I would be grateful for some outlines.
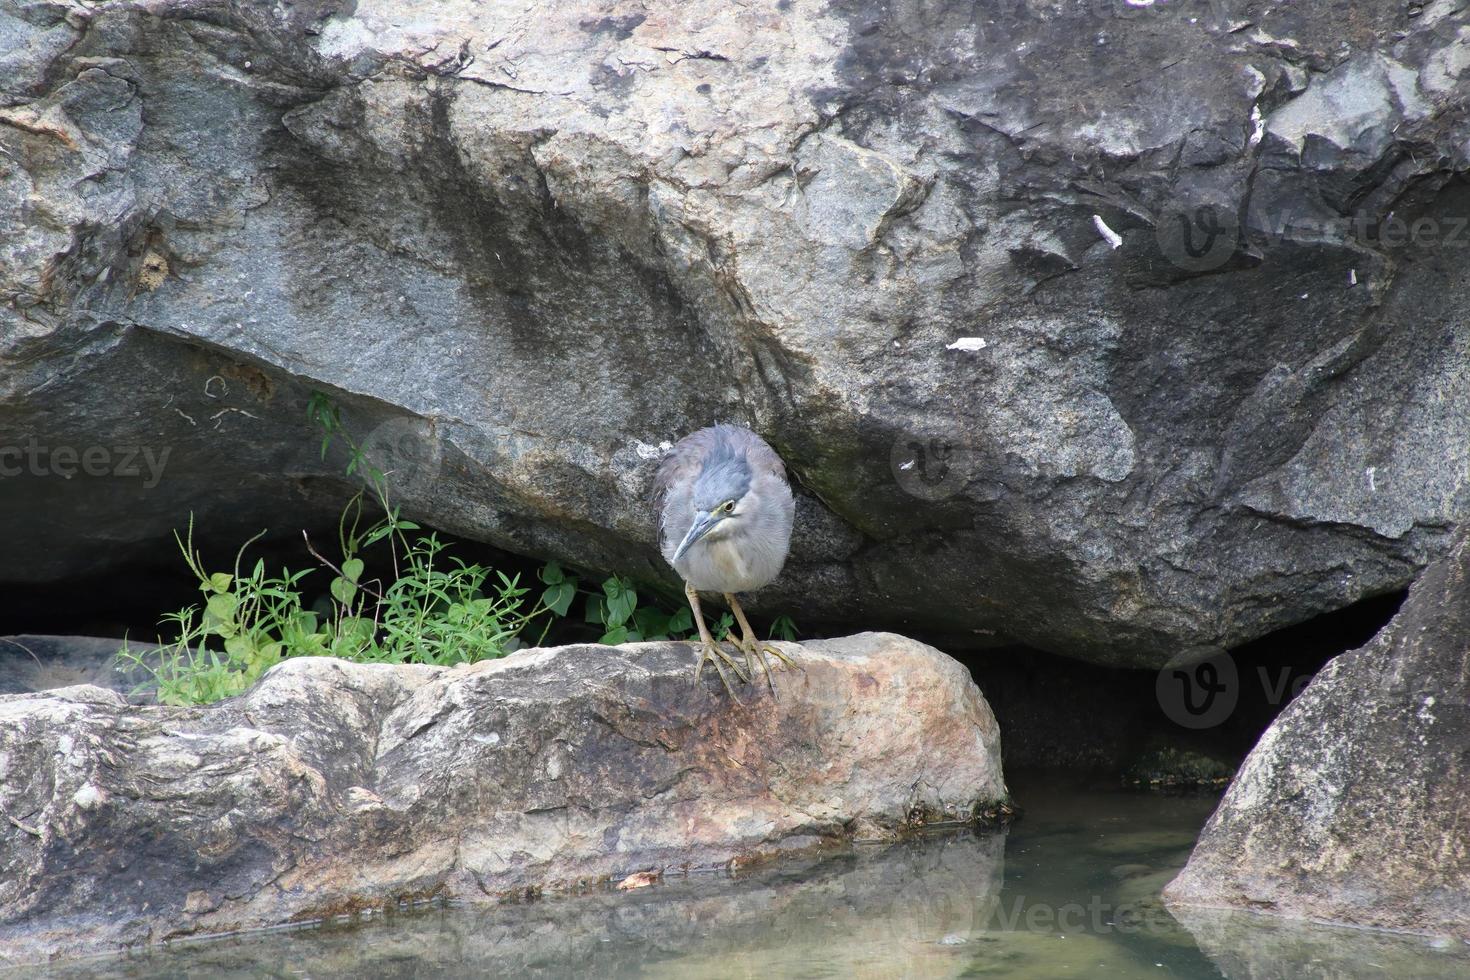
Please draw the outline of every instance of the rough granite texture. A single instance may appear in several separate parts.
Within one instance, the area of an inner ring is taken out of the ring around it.
[[[1179,906],[1245,909],[1287,917],[1443,935],[1470,942],[1470,838],[1464,827],[1470,808],[1470,533],[1465,533],[1449,556],[1425,572],[1395,619],[1368,645],[1338,657],[1282,712],[1249,755],[1203,833],[1184,871],[1165,889],[1165,898]]]
[[[693,687],[694,647],[684,643],[551,647],[462,668],[355,664],[317,657],[284,661],[241,697],[196,709],[128,706],[117,693],[90,686],[0,697],[0,965],[276,924],[429,897],[485,902],[620,878],[635,872],[723,867],[848,839],[888,839],[917,826],[992,818],[1008,804],[994,716],[962,666],[930,647],[887,633],[785,646],[802,669],[777,673],[778,700],[765,693],[732,703],[712,674]]]
[[[261,527],[334,526],[345,456],[322,461],[303,407],[312,388],[328,392],[392,478],[406,510],[436,526],[521,553],[669,580],[643,499],[661,444],[718,419],[749,424],[783,455],[801,492],[792,562],[754,607],[802,613],[809,623],[917,624],[975,644],[1018,642],[1101,663],[1146,667],[1242,641],[1411,582],[1470,511],[1470,281],[1469,30],[1457,1],[1289,3],[1243,0],[826,3],[804,0],[513,3],[469,0],[0,2],[0,447],[21,474],[0,481],[5,536],[0,582],[53,582],[159,552],[190,510],[225,549]]]

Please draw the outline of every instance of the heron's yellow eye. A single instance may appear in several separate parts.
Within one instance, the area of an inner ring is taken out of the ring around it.
[[[729,513],[733,511],[735,505],[733,500],[727,501],[721,505],[720,510],[725,513]]]

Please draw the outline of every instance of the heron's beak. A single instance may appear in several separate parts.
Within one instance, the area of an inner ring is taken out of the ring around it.
[[[674,560],[678,560],[698,541],[723,519],[723,515],[702,511],[697,513],[694,522],[680,544],[674,555]]]

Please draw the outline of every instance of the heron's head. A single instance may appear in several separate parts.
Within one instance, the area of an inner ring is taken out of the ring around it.
[[[738,452],[721,445],[716,451],[709,454],[695,479],[690,499],[694,512],[692,524],[677,549],[674,557],[677,561],[697,542],[703,539],[714,540],[729,536],[741,527],[741,522],[747,518],[753,501],[751,486],[752,471],[748,461]]]

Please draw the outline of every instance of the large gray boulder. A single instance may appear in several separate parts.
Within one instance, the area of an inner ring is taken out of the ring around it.
[[[690,644],[589,645],[530,650],[473,666],[361,665],[319,657],[287,660],[240,698],[196,709],[128,706],[117,693],[91,686],[0,697],[0,965],[238,930],[429,898],[488,903],[547,890],[580,888],[642,872],[657,874],[741,865],[851,839],[886,840],[918,826],[998,818],[1008,806],[994,716],[962,666],[934,649],[892,634],[863,635],[785,647],[801,668],[776,675],[779,698],[747,689],[743,702],[731,701],[712,674],[695,688]]]
[[[1203,833],[1185,869],[1165,890],[1165,898],[1178,906],[1250,910],[1285,917],[1435,934],[1470,941],[1470,843],[1463,829],[1470,800],[1470,536],[1465,533],[1449,556],[1426,571],[1393,621],[1374,641],[1329,663],[1275,721],[1246,760]]]
[[[522,553],[667,579],[643,496],[661,442],[718,419],[751,424],[782,453],[802,491],[792,563],[755,605],[800,612],[807,622],[917,623],[972,643],[1017,641],[1104,663],[1144,666],[1242,641],[1410,582],[1470,510],[1469,303],[1467,30],[1452,0],[1415,4],[974,3],[675,0],[647,3],[247,2],[168,0],[98,5],[0,0],[0,450],[21,475],[0,480],[0,581],[56,581],[158,551],[191,509],[219,539],[328,521],[341,500],[341,459],[322,461],[303,409],[312,388],[329,392],[393,478],[407,510],[437,526]]]

